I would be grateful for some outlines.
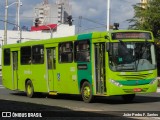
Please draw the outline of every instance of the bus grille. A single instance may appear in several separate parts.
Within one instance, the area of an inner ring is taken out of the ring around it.
[[[147,78],[149,75],[148,74],[144,74],[142,75],[127,75],[121,76],[123,79],[128,80],[138,80]]]

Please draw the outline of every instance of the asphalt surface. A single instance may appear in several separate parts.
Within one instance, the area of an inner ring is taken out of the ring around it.
[[[31,103],[14,101],[8,100],[4,100],[0,99],[0,109],[1,113],[2,113],[0,117],[1,117],[0,120],[9,120],[16,119],[14,120],[21,119],[27,119],[25,120],[32,119],[44,119],[48,120],[59,119],[61,120],[66,119],[70,119],[75,120],[75,119],[79,120],[84,119],[88,120],[93,119],[97,120],[116,119],[120,120],[120,119],[124,120],[125,119],[134,119],[132,118],[121,117],[123,113],[114,113],[114,116],[112,112],[112,114],[103,114],[103,112],[95,112],[87,111],[89,112],[83,111],[76,111],[69,109],[61,107],[44,105],[37,104]],[[31,113],[35,113],[37,114],[37,118],[36,116],[29,117],[27,116]],[[11,117],[6,117],[4,118],[6,112],[9,112],[11,115]],[[26,115],[26,117],[24,116],[22,115]],[[2,116],[3,114],[3,118]],[[23,117],[25,118],[22,118]]]
[[[3,88],[0,78],[0,120],[13,120],[11,119],[18,120],[24,119],[26,120],[33,119],[33,120],[37,119],[48,120],[52,120],[56,119],[61,120],[70,119],[79,120],[83,119],[88,120],[92,119],[95,120],[111,120],[116,119],[120,120],[131,119],[131,120],[138,119],[145,119],[143,120],[149,119],[160,120],[160,118],[156,117],[124,117],[123,114],[126,113],[136,113],[142,110],[142,114],[147,114],[146,111],[152,113],[152,111],[160,115],[160,94],[158,93],[147,95],[137,96],[133,103],[129,103],[127,104],[122,101],[120,97],[111,97],[105,98],[107,97],[97,98],[95,99],[94,103],[85,103],[82,101],[80,96],[61,95],[57,96],[50,96],[42,95],[38,96],[35,98],[28,98],[24,92],[20,92],[12,91]],[[12,117],[6,117],[9,113]]]

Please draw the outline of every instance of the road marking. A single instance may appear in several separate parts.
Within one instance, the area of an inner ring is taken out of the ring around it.
[[[139,120],[160,120],[160,117],[129,117],[127,118],[131,118]]]
[[[160,117],[151,117],[156,120],[160,120]]]
[[[2,85],[0,85],[0,89],[3,89],[5,87]]]

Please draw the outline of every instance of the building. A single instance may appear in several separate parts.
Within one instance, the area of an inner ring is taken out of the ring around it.
[[[57,0],[56,3],[50,3],[52,4],[46,3],[42,3],[37,5],[34,9],[35,18],[34,17],[33,24],[35,21],[35,19],[40,18],[39,19],[41,23],[39,24],[41,25],[53,23],[58,24],[66,24],[66,22],[65,22],[67,17],[70,15],[71,15],[71,5],[69,4],[69,0]]]

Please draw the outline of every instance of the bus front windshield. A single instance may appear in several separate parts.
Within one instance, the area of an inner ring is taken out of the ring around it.
[[[152,70],[156,68],[155,50],[155,48],[154,44],[146,41],[147,42],[122,42],[121,40],[117,43],[112,43],[110,44],[109,57],[109,61],[110,69],[113,71],[139,71]]]

